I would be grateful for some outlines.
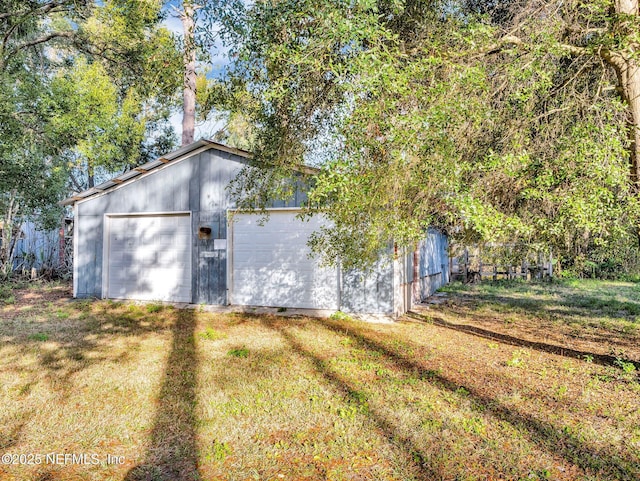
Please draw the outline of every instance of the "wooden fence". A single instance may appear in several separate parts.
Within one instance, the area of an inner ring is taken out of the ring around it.
[[[521,260],[517,263],[513,259],[496,261],[494,255],[483,255],[483,250],[478,247],[457,248],[460,254],[450,257],[450,266],[451,278],[466,283],[480,282],[484,279],[496,280],[501,279],[521,279],[525,280],[540,279],[549,279],[553,277],[553,258],[551,253],[544,254],[539,251],[533,254],[523,255]],[[504,250],[506,246],[499,246]]]

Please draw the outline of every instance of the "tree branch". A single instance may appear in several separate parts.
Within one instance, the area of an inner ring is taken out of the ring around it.
[[[3,71],[7,64],[9,58],[15,55],[22,50],[34,46],[45,43],[56,38],[62,38],[73,39],[77,32],[69,31],[67,32],[53,32],[24,42],[24,43],[15,46],[9,50],[4,55],[3,49],[0,49],[0,71]]]
[[[57,38],[65,38],[72,39],[76,34],[76,32],[70,31],[64,32],[53,32],[31,40],[25,42],[13,48],[9,55],[14,54],[21,50],[44,43]]]
[[[508,34],[499,39],[499,41],[487,47],[480,53],[491,54],[499,52],[511,45],[524,48],[528,50],[532,46],[516,35]],[[590,50],[585,47],[581,47],[569,44],[559,44],[561,49],[572,55],[583,55],[591,53]]]
[[[0,20],[7,18],[19,16],[28,16],[33,14],[37,12],[42,13],[47,13],[54,9],[54,8],[64,6],[65,2],[52,1],[52,2],[46,4],[30,10],[25,10],[18,12],[10,12],[0,13]]]
[[[594,55],[602,59],[614,67],[620,66],[624,61],[624,56],[620,53],[601,46],[595,49],[591,48],[578,46],[570,44],[562,43],[558,45],[561,50],[573,56]],[[498,42],[492,44],[477,52],[476,56],[493,54],[501,51],[508,46],[515,46],[527,50],[531,49],[531,45],[515,35],[509,34],[500,38]]]
[[[85,190],[85,189],[84,185],[81,185],[78,181],[73,172],[70,172],[69,175],[70,180],[72,184],[72,187],[78,192]]]

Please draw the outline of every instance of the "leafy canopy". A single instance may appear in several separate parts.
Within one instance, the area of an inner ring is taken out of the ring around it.
[[[259,207],[271,194],[255,194],[261,190],[282,193],[293,167],[312,163],[321,169],[310,181],[309,213],[322,211],[333,224],[313,238],[314,249],[328,257],[353,265],[373,260],[392,240],[410,248],[429,226],[441,227],[463,241],[523,243],[534,249],[551,248],[569,264],[580,256],[603,255],[621,242],[630,243],[638,226],[638,203],[629,180],[627,104],[610,86],[615,84],[614,71],[595,56],[576,56],[576,50],[566,47],[565,25],[569,18],[583,23],[604,21],[606,1],[562,5],[563,16],[552,16],[542,3],[524,2],[529,16],[524,20],[503,3],[496,7],[472,2],[291,0],[274,2],[258,1],[249,8],[234,54],[237,59],[231,83],[239,92],[238,107],[256,129],[253,144],[258,158],[277,167],[267,170],[246,169],[243,181],[250,195],[241,200],[246,206]],[[520,35],[516,41],[506,34],[515,31]]]

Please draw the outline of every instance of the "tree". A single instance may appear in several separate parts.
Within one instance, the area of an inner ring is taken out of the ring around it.
[[[267,172],[248,168],[243,183],[252,187],[246,204],[255,204],[269,195],[255,195],[255,186],[278,187],[296,165],[315,163],[321,170],[311,181],[309,212],[322,211],[334,224],[313,239],[315,249],[331,258],[355,264],[374,259],[391,239],[410,248],[429,225],[440,226],[468,242],[522,242],[535,248],[552,247],[568,264],[599,249],[603,252],[632,236],[638,219],[637,195],[624,154],[628,146],[625,121],[631,105],[609,88],[612,72],[606,66],[592,69],[606,55],[604,43],[632,46],[630,14],[609,13],[606,2],[581,4],[524,2],[493,5],[481,2],[363,1],[356,2],[256,2],[246,16],[247,34],[238,39],[234,82],[249,99],[241,107],[256,129],[256,158],[276,166]],[[589,25],[610,30],[610,34],[591,32]],[[582,36],[570,32],[579,19]],[[624,25],[626,38],[617,35]]]
[[[162,2],[142,2],[134,0],[116,0],[97,7],[79,30],[86,39],[88,47],[74,54],[74,67],[59,70],[53,83],[58,110],[65,113],[55,120],[55,126],[64,136],[74,139],[73,157],[76,171],[80,168],[80,176],[75,176],[77,188],[93,187],[95,172],[108,175],[131,168],[148,159],[150,144],[164,145],[165,149],[161,154],[174,147],[174,135],[168,128],[171,109],[176,103],[176,94],[181,83],[181,57],[176,40],[159,22],[163,19]]]
[[[182,145],[188,145],[194,141],[196,118],[199,110],[205,117],[216,107],[222,107],[217,98],[210,95],[210,90],[221,91],[220,87],[216,81],[208,82],[206,76],[206,69],[199,68],[211,60],[212,51],[228,33],[220,28],[236,30],[235,24],[244,9],[243,2],[238,0],[206,0],[197,4],[190,0],[183,0],[181,6],[173,6],[173,11],[181,20],[183,31],[182,39],[183,73],[182,102]],[[199,109],[199,100],[204,100],[206,105],[201,104]]]
[[[183,115],[182,128],[182,145],[188,145],[194,141],[196,106],[196,77],[197,79],[196,64],[195,25],[195,15],[196,7],[191,1],[185,0],[183,3],[183,10],[180,15],[184,33],[183,39],[184,57]]]
[[[496,31],[494,43],[487,46],[485,59],[496,67],[492,70],[494,85],[507,85],[502,101],[523,90],[516,84],[523,81],[523,72],[539,84],[526,94],[528,109],[511,132],[529,133],[525,140],[529,151],[536,151],[537,164],[531,164],[537,183],[529,182],[528,201],[544,211],[537,215],[545,242],[553,244],[568,258],[580,264],[590,257],[600,262],[613,256],[619,258],[620,246],[637,251],[638,225],[638,89],[637,48],[638,6],[623,2],[602,1],[558,3],[526,1],[481,6],[480,11],[489,13]],[[516,78],[509,82],[509,74]]]
[[[64,194],[71,169],[83,166],[85,180],[76,177],[76,188],[86,188],[86,181],[91,184],[95,168],[120,169],[137,163],[146,148],[141,147],[143,133],[149,124],[158,122],[168,114],[168,107],[160,107],[177,90],[176,75],[179,58],[174,41],[167,31],[158,27],[161,17],[159,3],[130,0],[112,0],[100,3],[59,0],[5,0],[0,11],[0,30],[2,41],[0,48],[0,210],[3,220],[0,268],[5,276],[13,269],[12,254],[16,233],[23,218],[36,215],[39,222],[50,225],[62,215],[56,203]]]
[[[630,171],[630,179],[636,191],[640,177],[638,161],[640,157],[640,66],[637,61],[639,42],[638,34],[639,18],[639,5],[637,0],[598,0],[584,3],[572,2],[563,4],[552,2],[520,2],[509,7],[511,14],[500,22],[500,43],[516,45],[524,52],[535,48],[532,42],[538,39],[532,34],[535,29],[546,34],[547,38],[543,45],[558,57],[569,57],[577,59],[593,68],[593,58],[600,62],[601,69],[611,69],[615,74],[618,91],[628,110]],[[612,80],[605,76],[602,80],[607,83]]]

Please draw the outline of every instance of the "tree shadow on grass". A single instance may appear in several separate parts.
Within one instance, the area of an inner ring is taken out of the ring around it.
[[[136,359],[139,346],[150,336],[172,334],[172,344],[163,378],[156,417],[144,463],[129,472],[127,479],[198,480],[195,426],[196,372],[197,368],[194,334],[196,320],[193,310],[180,310],[151,304],[140,306],[134,304],[106,301],[70,301],[60,298],[57,303],[44,306],[36,305],[37,313],[24,318],[18,311],[0,320],[0,333],[9,348],[0,354],[0,364],[5,373],[14,374],[17,379],[28,378],[17,385],[18,390],[13,396],[21,409],[20,421],[0,428],[0,455],[22,441],[23,427],[28,426],[31,413],[21,408],[18,401],[42,381],[48,382],[50,391],[61,405],[65,404],[67,395],[73,394],[80,375],[86,370],[111,364],[129,363]],[[50,469],[40,474],[42,479],[68,479],[61,472]]]
[[[616,366],[620,362],[619,358],[610,355],[578,350],[551,344],[527,340],[470,325],[452,323],[437,317],[427,317],[415,312],[408,312],[406,315],[411,318],[419,321],[462,332],[487,339],[499,341],[503,343],[515,346],[528,348],[548,353],[581,360],[589,360],[595,363],[606,366]],[[627,360],[633,365],[640,370],[640,361]]]
[[[149,445],[143,462],[130,470],[124,479],[128,481],[155,480],[178,481],[199,480],[196,434],[196,418],[197,358],[195,342],[195,330],[196,324],[195,313],[189,309],[176,310],[176,320],[173,330],[173,339],[170,353],[167,362],[158,401],[158,407]]]
[[[269,328],[277,331],[295,352],[310,361],[317,373],[323,377],[341,394],[347,399],[356,401],[360,400],[360,393],[357,387],[344,378],[334,373],[323,359],[319,357],[311,350],[307,348],[281,324],[281,320],[277,319],[261,318],[262,324]],[[414,464],[418,479],[440,479],[442,475],[430,468],[428,460],[419,446],[409,437],[403,435],[395,428],[394,423],[383,414],[369,407],[366,411],[368,417],[376,425],[391,444],[399,447],[407,457],[407,461]]]
[[[28,390],[40,381],[38,374],[43,373],[55,391],[61,392],[63,396],[73,388],[73,377],[90,367],[108,362],[126,362],[144,336],[170,330],[170,322],[163,318],[158,319],[148,312],[143,307],[105,301],[98,303],[98,307],[92,310],[92,301],[74,301],[68,305],[73,316],[68,319],[58,319],[52,315],[44,322],[24,322],[19,319],[2,323],[2,331],[8,339],[7,345],[17,347],[12,354],[4,354],[0,359],[0,364],[8,371],[20,376],[26,373],[32,374],[36,381],[29,383]],[[37,366],[25,368],[21,364],[22,358],[37,353]],[[112,340],[122,341],[123,348],[114,352]],[[56,348],[46,348],[47,343],[53,343]]]
[[[603,449],[599,449],[585,444],[575,436],[556,426],[523,412],[508,408],[495,399],[469,386],[463,386],[473,400],[476,408],[500,421],[506,422],[522,431],[530,440],[549,453],[557,454],[588,472],[595,473],[606,478],[632,481],[640,479],[640,464],[635,460],[629,460]],[[363,326],[346,326],[327,321],[319,325],[343,336],[347,335],[363,348],[380,353],[402,370],[414,373],[443,389],[456,393],[461,386],[445,375],[426,369],[414,360],[396,351],[367,335],[369,331]],[[324,369],[322,364],[318,364],[323,374],[330,378],[335,376]],[[296,348],[308,356],[314,356],[298,344]],[[387,432],[392,433],[393,426],[384,426]],[[297,343],[290,335],[282,333],[289,339],[293,339],[292,343]]]
[[[8,347],[0,355],[0,366],[3,372],[14,376],[19,382],[12,388],[11,397],[17,410],[11,417],[5,418],[4,426],[0,426],[0,454],[4,454],[23,441],[23,430],[34,429],[29,426],[38,410],[48,408],[44,406],[32,406],[34,399],[26,399],[42,380],[48,382],[57,402],[64,404],[66,396],[74,391],[74,376],[91,367],[103,363],[124,361],[145,335],[168,329],[169,325],[150,320],[149,314],[136,308],[136,312],[121,312],[120,305],[103,304],[103,308],[96,314],[92,309],[92,302],[85,301],[44,307],[38,306],[42,311],[51,313],[50,318],[36,322],[21,317],[19,312],[0,320],[0,334],[5,338],[3,347]],[[123,341],[122,353],[114,353],[109,341],[116,339]],[[60,318],[54,315],[54,308],[66,307],[69,318]],[[25,398],[25,404],[20,403]]]
[[[640,315],[640,298],[637,291],[622,286],[613,287],[605,285],[604,289],[594,288],[578,291],[573,287],[562,282],[558,283],[538,283],[515,281],[489,281],[483,280],[478,286],[479,290],[471,291],[465,286],[454,290],[456,298],[476,304],[487,302],[505,304],[515,308],[522,308],[531,312],[548,313],[559,307],[565,308],[577,316],[589,315],[594,309],[602,310],[611,317],[624,319],[628,316]],[[625,300],[614,298],[618,295],[627,296]],[[533,293],[539,297],[527,297]],[[552,297],[551,294],[559,294],[559,297]],[[494,286],[497,290],[493,291]]]
[[[519,321],[517,325],[534,332],[541,332],[542,326],[546,326],[549,330],[546,334],[553,334],[557,337],[564,336],[577,338],[583,343],[606,346],[611,350],[628,350],[637,354],[637,342],[638,338],[636,325],[629,322],[622,325],[623,319],[614,319],[612,326],[607,326],[609,321],[598,316],[592,317],[595,313],[586,311],[580,314],[572,313],[561,313],[552,317],[542,316],[537,312],[506,304],[507,308],[503,312],[489,313],[483,313],[475,306],[473,307],[447,304],[438,311],[453,315],[458,318],[472,319],[473,322],[491,325],[497,323],[505,325],[504,321],[509,319],[510,314],[526,317],[526,322]]]

